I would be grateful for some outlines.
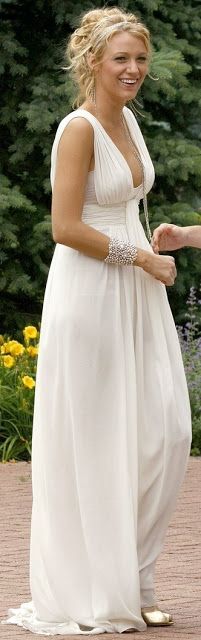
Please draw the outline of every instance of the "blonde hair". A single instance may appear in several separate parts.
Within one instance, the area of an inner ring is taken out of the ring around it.
[[[113,7],[113,8],[105,8],[92,10],[83,15],[80,25],[73,33],[70,38],[68,43],[66,52],[67,58],[70,63],[66,69],[71,70],[72,75],[75,82],[78,87],[79,91],[75,103],[78,108],[82,102],[93,95],[94,85],[94,74],[88,63],[88,53],[94,54],[96,64],[100,62],[107,43],[113,35],[122,31],[126,31],[143,40],[149,56],[151,52],[150,37],[148,30],[134,14],[128,13],[121,9]]]

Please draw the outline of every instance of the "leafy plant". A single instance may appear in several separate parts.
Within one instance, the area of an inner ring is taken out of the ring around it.
[[[178,327],[179,336],[188,386],[192,413],[192,455],[201,455],[201,347],[200,324],[200,307],[201,301],[195,290],[192,286],[190,292],[187,302],[188,310],[186,314],[187,321],[184,327]]]
[[[31,453],[31,446],[33,414],[34,392],[39,333],[36,327],[32,326],[26,326],[23,333],[24,337],[23,343],[1,336],[0,375],[0,458],[4,462],[10,459],[21,459],[26,460],[30,459]]]

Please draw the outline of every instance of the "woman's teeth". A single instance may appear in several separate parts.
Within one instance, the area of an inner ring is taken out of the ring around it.
[[[134,84],[138,81],[136,80],[124,79],[120,79],[120,81],[124,84]]]

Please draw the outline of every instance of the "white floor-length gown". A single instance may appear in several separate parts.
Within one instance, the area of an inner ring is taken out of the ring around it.
[[[33,505],[31,535],[30,578],[32,602],[21,605],[20,609],[10,611],[9,622],[20,624],[34,632],[48,635],[117,632],[132,628],[142,631],[147,627],[141,616],[141,606],[154,604],[154,568],[184,475],[190,449],[191,433],[189,401],[179,344],[164,285],[138,267],[110,265],[57,243],[49,273],[43,309],[35,402],[32,463],[33,479]],[[84,117],[90,122],[94,130],[95,171],[89,173],[82,218],[84,222],[108,235],[131,241],[137,246],[151,251],[139,218],[139,202],[142,197],[142,187],[134,188],[132,175],[126,160],[96,118],[83,109],[78,109],[63,119],[58,128],[52,151],[52,187],[54,183],[58,143],[71,118]],[[124,106],[124,114],[131,134],[145,166],[147,192],[151,188],[154,178],[153,166],[137,122],[129,109]]]

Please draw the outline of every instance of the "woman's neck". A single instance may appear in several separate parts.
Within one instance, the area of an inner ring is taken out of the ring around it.
[[[118,105],[111,100],[106,101],[101,100],[97,95],[95,101],[86,100],[80,107],[87,110],[90,112],[105,126],[113,128],[118,127],[122,121],[122,111],[125,104],[118,104]]]

